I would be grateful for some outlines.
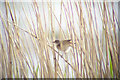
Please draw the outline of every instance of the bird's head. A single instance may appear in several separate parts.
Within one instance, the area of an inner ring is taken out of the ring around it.
[[[61,42],[59,40],[55,40],[53,43],[59,44]]]

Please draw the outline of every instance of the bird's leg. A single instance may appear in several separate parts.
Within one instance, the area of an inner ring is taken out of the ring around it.
[[[58,54],[57,58],[59,62],[59,54]],[[58,52],[59,53],[59,49]]]

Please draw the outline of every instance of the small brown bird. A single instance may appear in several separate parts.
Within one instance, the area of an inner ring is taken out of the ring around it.
[[[61,51],[65,51],[70,47],[72,46],[72,42],[69,38],[69,40],[65,40],[59,41],[61,40],[56,40],[52,43],[56,43],[56,45],[57,49]]]

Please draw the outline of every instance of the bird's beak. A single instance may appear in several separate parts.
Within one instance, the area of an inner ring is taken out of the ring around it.
[[[54,43],[55,43],[55,41],[51,42]]]

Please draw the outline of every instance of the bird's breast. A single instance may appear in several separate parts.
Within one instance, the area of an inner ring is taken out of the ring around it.
[[[65,51],[68,49],[69,45],[63,45],[65,44],[62,45],[58,44],[57,46],[58,50]]]

